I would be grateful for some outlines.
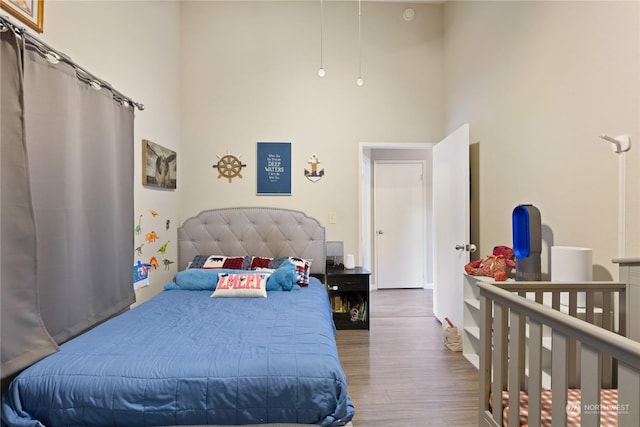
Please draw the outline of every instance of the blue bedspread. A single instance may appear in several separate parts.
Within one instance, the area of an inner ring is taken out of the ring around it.
[[[320,282],[314,279],[308,288],[290,292],[270,292],[267,298],[210,298],[211,291],[170,290],[162,292],[140,306],[101,325],[62,346],[59,352],[47,357],[20,374],[2,397],[2,420],[12,426],[48,426],[71,425],[104,426],[136,426],[190,424],[220,424],[303,423],[340,427],[352,419],[354,411],[336,348],[333,322],[326,292]]]

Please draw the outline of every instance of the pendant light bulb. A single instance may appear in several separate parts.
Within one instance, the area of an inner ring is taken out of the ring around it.
[[[358,77],[356,81],[356,84],[359,86],[363,86],[364,82],[365,81],[361,78],[363,77]]]
[[[320,0],[320,67],[318,71],[318,75],[319,77],[323,77],[326,75],[326,71],[323,67],[323,23],[324,19],[323,4],[323,0]]]

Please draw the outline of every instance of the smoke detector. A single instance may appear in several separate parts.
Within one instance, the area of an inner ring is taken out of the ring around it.
[[[403,19],[406,21],[411,21],[414,19],[415,15],[415,13],[413,9],[411,8],[405,8],[403,12]]]

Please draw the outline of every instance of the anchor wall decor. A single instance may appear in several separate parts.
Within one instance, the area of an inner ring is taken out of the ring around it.
[[[316,182],[321,179],[324,175],[324,169],[318,170],[318,165],[320,162],[316,154],[314,152],[311,156],[307,162],[311,166],[311,170],[305,169],[304,172],[305,177],[311,181]]]

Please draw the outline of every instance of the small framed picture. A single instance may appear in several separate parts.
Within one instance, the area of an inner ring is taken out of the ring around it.
[[[0,0],[0,5],[2,9],[6,11],[25,24],[39,33],[43,33],[43,22],[44,0]]]
[[[154,186],[169,189],[176,189],[177,185],[177,156],[176,152],[161,146],[148,140],[142,140],[142,184],[148,186]]]

